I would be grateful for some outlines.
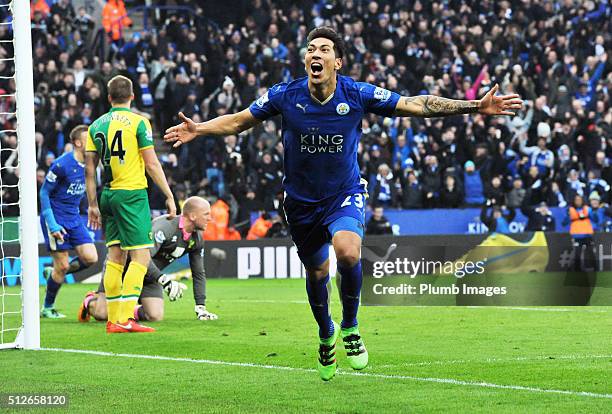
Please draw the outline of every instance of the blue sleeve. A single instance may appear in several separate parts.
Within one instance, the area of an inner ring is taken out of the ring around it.
[[[406,141],[410,149],[411,148],[414,146],[414,136],[412,127],[411,127],[406,130]]]
[[[391,126],[389,130],[389,135],[394,145],[397,145],[398,127],[396,126]]]
[[[396,93],[380,87],[364,82],[356,82],[364,107],[364,112],[368,112],[383,116],[392,117],[394,114],[396,106],[401,96]]]
[[[598,20],[601,16],[605,14],[606,8],[606,3],[605,1],[601,1],[599,6],[597,10],[591,12],[586,14],[585,16],[585,20],[587,21],[594,20]]]
[[[62,228],[56,221],[52,210],[49,197],[56,190],[57,186],[58,177],[61,173],[61,169],[58,164],[54,163],[49,170],[41,188],[39,194],[41,206],[41,213],[44,218],[48,228],[52,232],[58,231]]]
[[[279,44],[278,53],[278,58],[282,60],[283,60],[287,57],[288,53],[288,51],[287,47],[283,44]]]
[[[57,135],[57,140],[56,153],[58,156],[62,154],[64,151],[65,141],[65,137],[63,133],[63,132],[60,131]]]
[[[605,66],[605,62],[600,62],[595,71],[589,82],[592,89],[593,94],[595,93],[594,89],[595,89],[597,83],[601,77],[603,73]]]
[[[251,104],[249,108],[252,115],[256,118],[262,121],[281,113],[281,102],[282,96],[286,88],[286,83],[281,83],[273,86],[263,95]]]

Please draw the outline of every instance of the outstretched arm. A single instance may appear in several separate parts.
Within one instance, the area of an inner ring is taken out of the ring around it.
[[[206,122],[196,123],[181,112],[179,116],[182,123],[166,130],[164,137],[164,141],[170,143],[174,142],[173,147],[177,147],[182,144],[190,141],[201,135],[232,135],[237,134],[254,126],[262,121],[253,116],[249,108],[247,108],[240,112],[221,116]]]
[[[511,110],[519,110],[522,105],[522,101],[517,94],[497,96],[494,96],[500,86],[495,85],[481,100],[457,100],[440,97],[432,95],[423,95],[412,97],[403,97],[399,100],[395,109],[395,115],[402,116],[437,117],[461,114],[479,113],[487,115],[515,115]]]

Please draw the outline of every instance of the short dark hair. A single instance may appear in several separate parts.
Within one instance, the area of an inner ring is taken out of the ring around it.
[[[133,93],[132,81],[128,78],[122,75],[118,75],[109,80],[107,87],[111,102],[116,103],[127,103],[130,99]]]
[[[88,126],[84,125],[78,125],[72,129],[69,136],[70,140],[71,144],[72,143],[77,139],[79,138],[81,133],[88,131]]]
[[[325,38],[331,40],[334,44],[334,50],[336,57],[342,59],[344,56],[344,43],[341,36],[332,28],[327,26],[319,27],[314,29],[308,34],[307,41],[308,45],[312,41],[317,38]]]

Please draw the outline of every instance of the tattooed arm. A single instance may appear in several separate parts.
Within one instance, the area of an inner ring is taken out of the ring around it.
[[[495,94],[499,88],[496,84],[481,100],[455,100],[432,95],[424,95],[412,97],[403,97],[399,99],[395,109],[395,115],[402,116],[433,117],[437,117],[461,114],[479,113],[487,115],[515,115],[509,110],[516,110],[520,109],[522,105],[522,101],[517,94],[497,96]]]
[[[432,95],[422,95],[413,97],[403,97],[399,100],[395,109],[395,114],[401,116],[437,117],[459,114],[477,113],[480,105],[480,100],[455,100]]]

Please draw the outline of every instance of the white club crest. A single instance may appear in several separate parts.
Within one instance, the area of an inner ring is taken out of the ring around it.
[[[345,115],[350,112],[350,108],[348,104],[343,102],[344,103],[339,103],[336,108],[337,113],[340,115]]]

